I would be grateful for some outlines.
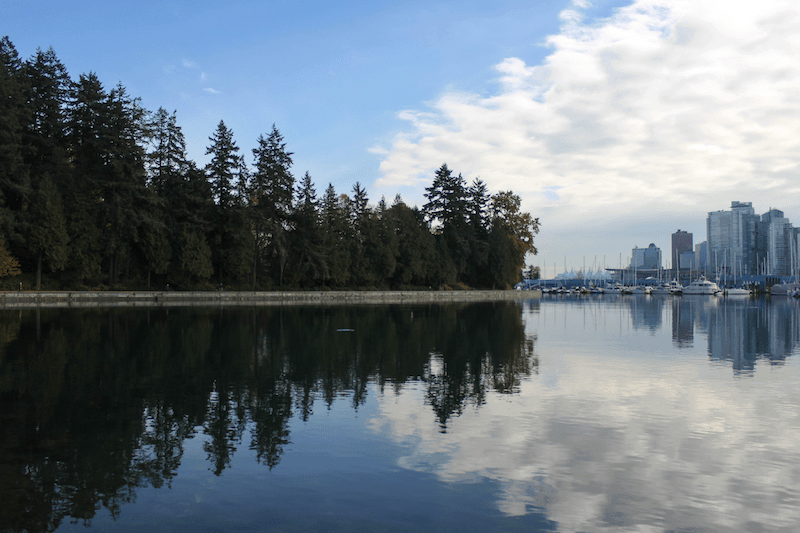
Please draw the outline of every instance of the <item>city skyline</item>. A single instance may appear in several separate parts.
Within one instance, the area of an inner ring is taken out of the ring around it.
[[[680,228],[697,236],[705,234],[706,213],[727,207],[728,198],[744,198],[766,208],[777,205],[791,221],[800,215],[800,187],[793,185],[798,169],[800,108],[795,89],[800,79],[800,60],[794,52],[800,38],[800,21],[793,3],[776,0],[764,3],[670,0],[525,2],[518,0],[489,6],[476,2],[407,2],[386,6],[358,3],[337,6],[305,1],[283,6],[242,1],[234,4],[176,2],[126,5],[10,3],[4,7],[0,33],[8,35],[24,59],[51,45],[74,78],[93,70],[107,88],[121,82],[148,110],[173,109],[187,137],[188,157],[204,165],[209,138],[223,119],[248,160],[257,137],[276,125],[294,156],[296,177],[308,170],[319,192],[332,182],[338,193],[349,193],[357,180],[366,187],[373,206],[384,194],[389,203],[398,192],[409,205],[422,205],[435,171],[443,162],[470,181],[479,176],[493,193],[511,189],[522,197],[522,208],[541,220],[541,232],[535,240],[540,253],[527,262],[548,272],[597,264],[613,267],[629,258],[633,246],[670,249],[670,234]]]

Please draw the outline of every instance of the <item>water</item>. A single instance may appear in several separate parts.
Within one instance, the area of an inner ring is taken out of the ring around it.
[[[0,320],[0,531],[591,531],[786,531],[800,528],[800,371],[797,360],[800,326],[799,303],[790,299],[728,299],[709,297],[572,297],[508,303],[380,306],[2,311]]]

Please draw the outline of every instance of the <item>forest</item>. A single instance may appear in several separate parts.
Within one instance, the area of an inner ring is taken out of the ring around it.
[[[330,183],[319,196],[309,172],[297,180],[292,171],[292,154],[275,124],[256,139],[250,164],[222,119],[210,135],[206,153],[211,159],[203,168],[188,158],[176,111],[149,111],[119,83],[108,89],[92,71],[73,80],[51,47],[23,61],[8,36],[0,39],[0,289],[95,290],[174,289],[179,290],[400,289],[509,288],[519,280],[527,252],[535,254],[534,237],[539,232],[539,219],[521,210],[520,197],[509,190],[492,194],[478,177],[469,182],[444,163],[434,174],[422,207],[409,207],[398,194],[389,205],[384,198],[371,204],[364,187],[357,181],[349,193],[338,193]]]

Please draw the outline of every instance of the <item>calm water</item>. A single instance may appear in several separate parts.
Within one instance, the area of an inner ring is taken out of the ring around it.
[[[596,531],[797,531],[800,527],[800,317],[796,300],[607,296],[552,298],[513,303],[427,306],[386,306],[0,311],[0,531]]]

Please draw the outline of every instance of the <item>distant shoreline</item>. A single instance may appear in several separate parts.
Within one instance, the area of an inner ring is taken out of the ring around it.
[[[10,291],[0,292],[0,308],[48,307],[145,307],[190,306],[252,306],[314,304],[318,305],[357,304],[438,303],[521,300],[541,297],[541,291],[533,290],[524,291],[510,290],[461,290],[457,291],[276,291],[272,292],[226,291]]]

